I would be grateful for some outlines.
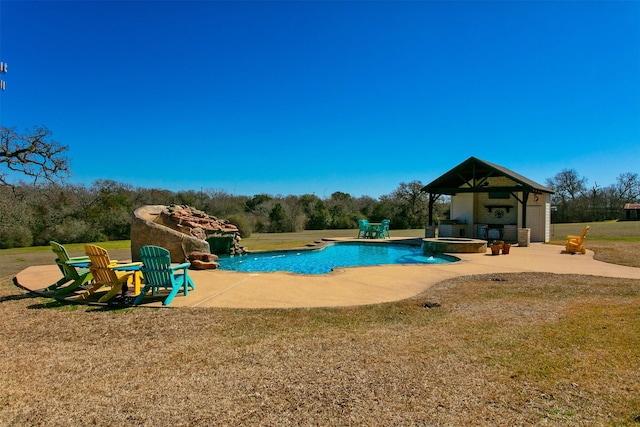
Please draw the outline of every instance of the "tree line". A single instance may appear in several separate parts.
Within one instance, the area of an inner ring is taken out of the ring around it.
[[[0,248],[47,245],[51,239],[62,243],[90,242],[129,239],[132,212],[139,206],[180,204],[189,205],[221,219],[225,219],[239,227],[241,236],[247,237],[253,232],[293,232],[309,229],[342,229],[357,228],[357,220],[361,218],[377,221],[387,218],[391,220],[391,228],[403,229],[424,227],[428,210],[428,196],[419,190],[424,186],[420,181],[400,184],[396,190],[377,199],[368,196],[354,197],[347,193],[335,192],[324,200],[312,194],[282,196],[263,194],[248,196],[233,195],[221,190],[175,191],[137,187],[110,180],[98,180],[90,186],[55,183],[0,185]],[[448,204],[442,199],[435,207],[436,215],[443,219],[448,213]]]
[[[138,207],[145,205],[185,204],[204,211],[219,218],[228,220],[239,227],[242,236],[247,237],[253,232],[294,232],[303,230],[340,229],[357,228],[357,220],[363,217],[375,222],[386,218],[391,220],[391,229],[424,228],[428,213],[428,195],[420,190],[424,186],[419,180],[401,184],[392,193],[375,199],[367,196],[357,197],[338,191],[323,199],[313,194],[295,195],[280,195],[258,194],[251,196],[233,195],[221,190],[181,191],[175,192],[163,189],[138,187],[110,180],[98,180],[90,186],[50,182],[38,183],[0,184],[0,248],[46,245],[51,239],[64,243],[87,242],[129,239],[132,212]],[[587,187],[585,178],[581,178],[575,170],[564,170],[546,183],[555,193],[552,197],[552,221],[557,222],[584,222],[623,218],[623,204],[640,201],[640,181],[637,174],[627,173],[620,175],[614,185],[602,188],[595,186]],[[448,219],[449,201],[442,197],[435,205],[434,221]]]
[[[581,177],[575,169],[564,169],[552,178],[547,179],[547,186],[555,192],[552,196],[552,222],[560,223],[569,222],[588,222],[620,219],[624,219],[624,205],[628,203],[640,203],[640,178],[638,173],[628,172],[618,175],[614,184],[602,187],[595,183],[589,187],[587,177]]]
[[[264,194],[249,196],[236,196],[220,190],[185,191],[173,192],[168,190],[143,188],[106,179],[97,180],[90,186],[65,183],[70,173],[69,161],[66,155],[67,147],[53,140],[51,131],[42,125],[21,133],[12,128],[0,127],[0,248],[47,245],[50,240],[66,243],[129,239],[132,212],[139,206],[181,204],[189,205],[237,225],[243,237],[247,237],[253,232],[292,232],[308,229],[342,229],[357,228],[357,219],[365,218],[375,222],[390,218],[392,229],[423,228],[428,219],[428,195],[420,190],[424,185],[419,181],[401,184],[390,194],[375,199],[367,196],[357,197],[338,191],[323,199],[313,194],[283,196]],[[637,173],[624,173],[618,176],[616,183],[605,187],[587,186],[587,180],[572,169],[566,169],[547,180],[547,186],[556,192],[552,196],[552,222],[581,222],[623,218],[623,204],[640,202],[640,180]],[[443,197],[434,204],[434,223],[449,217],[449,200]],[[10,174],[29,178],[30,182],[11,183]]]

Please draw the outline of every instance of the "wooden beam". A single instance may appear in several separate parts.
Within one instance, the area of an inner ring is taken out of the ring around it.
[[[493,192],[505,192],[509,193],[526,192],[534,194],[541,194],[542,192],[537,191],[530,188],[521,187],[505,186],[498,186],[494,187],[488,186],[484,186],[482,187],[475,187],[471,188],[463,187],[455,187],[437,188],[438,193],[442,195],[454,195],[458,193],[478,193],[482,192],[486,193]]]

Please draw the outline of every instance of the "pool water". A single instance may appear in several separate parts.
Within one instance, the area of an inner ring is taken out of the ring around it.
[[[364,266],[396,264],[438,264],[449,263],[457,260],[457,258],[439,254],[432,256],[422,254],[422,249],[418,246],[387,244],[336,243],[319,249],[292,251],[280,251],[231,256],[219,256],[220,269],[247,272],[268,272],[285,271],[302,274],[323,274],[330,273],[334,268]]]

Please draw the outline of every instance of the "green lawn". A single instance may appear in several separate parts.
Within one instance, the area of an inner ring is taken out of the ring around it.
[[[567,224],[552,224],[551,229],[551,243],[565,244],[566,236],[570,234],[574,235],[580,233],[585,225],[589,225],[590,227],[587,237],[587,241],[631,242],[640,242],[640,221],[606,221],[602,222],[577,223]]]

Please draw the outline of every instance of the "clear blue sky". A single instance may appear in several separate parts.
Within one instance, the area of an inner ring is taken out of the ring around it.
[[[333,191],[376,197],[393,192],[401,182],[419,180],[426,184],[472,155],[506,167],[542,184],[563,169],[574,169],[592,185],[609,186],[623,172],[640,173],[640,1],[276,1],[180,1],[69,1],[1,1],[0,6],[0,60],[7,63],[6,91],[0,93],[0,125],[24,130],[38,124],[48,126],[57,141],[69,146],[74,183],[91,184],[97,179],[110,179],[136,186],[183,190],[218,189],[237,195],[313,193],[328,197]]]

